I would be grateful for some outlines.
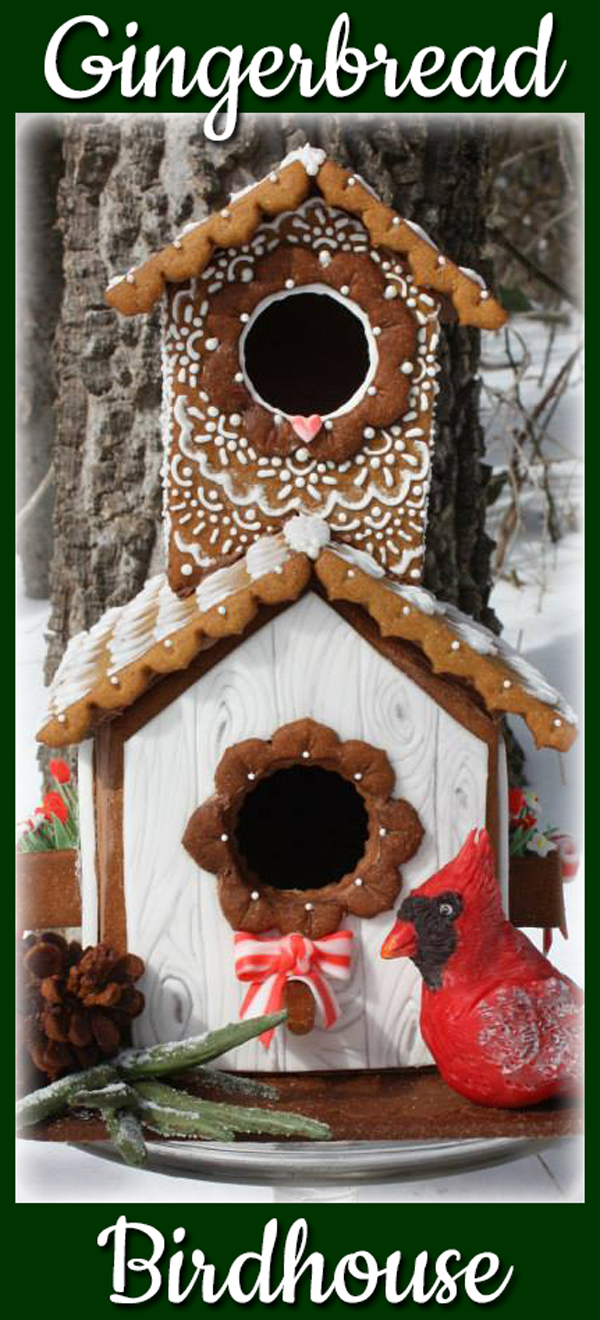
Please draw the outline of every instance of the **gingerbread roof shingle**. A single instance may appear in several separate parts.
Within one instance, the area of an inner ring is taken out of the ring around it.
[[[415,284],[451,298],[461,324],[496,330],[506,322],[507,314],[476,272],[458,266],[445,256],[419,225],[405,219],[379,199],[361,177],[328,159],[323,151],[307,146],[289,154],[266,178],[232,196],[227,206],[198,223],[187,225],[174,241],[125,274],[112,280],[105,294],[108,303],[126,316],[149,311],[161,296],[167,283],[181,283],[203,272],[216,248],[235,248],[247,243],[262,222],[296,208],[306,199],[314,184],[328,205],[357,216],[365,226],[374,247],[385,247],[407,259]]]
[[[282,534],[259,539],[241,560],[208,576],[185,600],[173,593],[164,574],[152,578],[128,605],[110,609],[91,629],[71,639],[49,691],[48,713],[37,739],[52,747],[78,743],[100,725],[133,704],[139,696],[164,675],[186,669],[200,652],[225,637],[242,636],[262,606],[292,604],[308,586],[313,572],[329,600],[357,604],[376,622],[383,637],[394,637],[416,646],[433,672],[464,682],[480,698],[491,715],[517,713],[526,721],[538,745],[565,752],[576,738],[577,717],[564,700],[533,667],[502,640],[447,603],[441,602],[423,588],[407,586],[388,579],[369,556],[329,540],[329,530],[322,520],[300,516],[290,520]]]

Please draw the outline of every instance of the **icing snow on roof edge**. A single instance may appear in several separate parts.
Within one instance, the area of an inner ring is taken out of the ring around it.
[[[299,207],[315,184],[327,204],[355,215],[364,224],[374,247],[385,247],[407,258],[414,282],[420,287],[434,289],[452,300],[461,323],[495,330],[504,324],[508,316],[477,273],[459,267],[441,253],[432,239],[414,222],[404,219],[382,201],[361,176],[336,164],[320,149],[307,145],[291,152],[265,178],[233,194],[227,206],[198,222],[188,224],[172,242],[139,265],[112,279],[105,293],[106,301],[126,316],[151,310],[168,283],[181,283],[203,272],[215,248],[239,247],[248,242],[263,221]]]
[[[490,714],[517,713],[525,719],[538,745],[567,750],[576,736],[577,717],[564,700],[527,662],[500,639],[451,605],[439,601],[425,589],[391,581],[365,553],[331,540],[325,521],[300,515],[290,520],[280,535],[260,538],[241,560],[208,576],[189,597],[182,598],[173,593],[164,574],[151,578],[137,596],[125,606],[111,609],[89,630],[71,639],[49,690],[48,714],[37,738],[51,747],[78,743],[108,719],[132,705],[161,675],[187,669],[200,652],[224,637],[242,636],[261,606],[293,603],[309,584],[312,568],[330,598],[358,604],[370,614],[384,636],[394,636],[418,646],[435,672],[460,679],[478,692]]]

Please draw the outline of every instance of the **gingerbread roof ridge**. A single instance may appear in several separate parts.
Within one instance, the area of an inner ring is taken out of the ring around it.
[[[172,242],[147,259],[111,281],[105,294],[106,302],[125,315],[149,312],[162,295],[167,283],[181,283],[203,272],[216,248],[239,248],[249,240],[263,221],[296,209],[306,198],[315,184],[327,204],[355,215],[364,225],[374,246],[388,248],[407,259],[416,286],[433,289],[451,299],[461,324],[496,330],[504,324],[508,316],[477,273],[452,262],[417,223],[403,218],[379,198],[361,176],[327,158],[323,150],[306,145],[289,153],[277,167],[261,180],[233,194],[225,207],[197,222],[187,224]]]
[[[260,538],[243,558],[205,578],[191,595],[182,599],[172,591],[163,573],[148,580],[140,593],[125,606],[110,608],[92,628],[70,640],[49,690],[49,710],[37,739],[53,747],[79,742],[103,722],[129,707],[162,675],[187,668],[200,652],[225,637],[242,636],[262,605],[292,604],[308,585],[313,569],[328,598],[360,605],[378,625],[382,636],[392,636],[418,646],[435,672],[465,681],[478,693],[491,714],[518,713],[525,719],[538,745],[566,751],[576,736],[577,717],[564,700],[525,659],[484,627],[424,589],[390,580],[367,554],[331,540],[324,521],[298,515],[278,535]]]

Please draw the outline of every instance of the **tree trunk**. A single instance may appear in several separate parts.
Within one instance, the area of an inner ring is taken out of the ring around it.
[[[148,118],[132,115],[108,119],[75,117],[64,125],[62,174],[56,209],[62,237],[64,285],[54,354],[56,367],[54,551],[51,572],[52,618],[47,678],[54,672],[70,634],[93,623],[107,606],[127,601],[164,562],[161,517],[160,357],[157,314],[128,320],[118,318],[102,301],[108,279],[166,243],[185,222],[220,207],[231,191],[265,174],[281,157],[307,139],[364,176],[385,201],[421,224],[458,263],[481,269],[487,206],[489,129],[465,115],[438,126],[433,117],[407,116],[342,119],[324,114],[311,120],[273,116],[242,118],[235,140],[225,144],[206,143],[199,117]],[[487,470],[481,463],[483,447],[478,415],[478,332],[451,326],[445,331],[426,557],[426,585],[490,623],[486,605],[490,582],[490,541],[484,532]]]

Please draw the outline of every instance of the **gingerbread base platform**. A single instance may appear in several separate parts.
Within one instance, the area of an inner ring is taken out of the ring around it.
[[[307,1116],[327,1122],[331,1128],[333,1140],[354,1142],[495,1139],[502,1138],[548,1140],[582,1133],[583,1113],[579,1099],[556,1100],[528,1108],[509,1110],[477,1106],[450,1090],[433,1067],[384,1071],[307,1073],[281,1075],[274,1080],[279,1092],[279,1101],[268,1108],[292,1109]],[[106,1130],[101,1120],[72,1113],[24,1130],[21,1135],[27,1139],[81,1143],[107,1140]],[[193,1090],[191,1073],[185,1076],[186,1091]],[[147,1133],[152,1142],[159,1140],[154,1133]],[[266,1108],[264,1101],[252,1102]],[[211,1088],[211,1100],[217,1097]]]

